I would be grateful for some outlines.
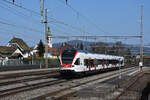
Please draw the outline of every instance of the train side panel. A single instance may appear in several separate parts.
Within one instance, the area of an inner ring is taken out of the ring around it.
[[[107,69],[116,68],[123,66],[124,66],[124,58],[119,56],[116,56],[101,54],[88,53],[86,52],[74,51],[74,58],[72,58],[72,62],[70,64],[63,64],[63,60],[62,58],[64,57],[60,57],[61,64],[60,71],[62,72],[69,73],[67,72],[74,73],[85,73],[83,74],[90,72],[99,71]],[[69,58],[63,58],[67,60]],[[68,65],[68,67],[66,66]]]

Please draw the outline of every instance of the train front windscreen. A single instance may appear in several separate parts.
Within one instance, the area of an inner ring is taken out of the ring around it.
[[[72,64],[73,59],[77,51],[75,50],[64,50],[64,52],[62,54],[62,63],[65,64]]]

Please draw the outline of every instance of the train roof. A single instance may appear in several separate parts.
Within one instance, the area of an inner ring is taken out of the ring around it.
[[[78,51],[80,53],[91,54],[100,55],[107,56],[116,57],[123,58],[123,56],[119,56],[111,55],[106,54],[94,53],[87,51],[75,49],[67,49],[63,51],[73,50]]]
[[[86,51],[80,50],[76,50],[80,53],[91,54],[102,55],[107,56],[120,57],[124,57],[122,56],[118,56],[105,54],[98,53],[94,53]]]

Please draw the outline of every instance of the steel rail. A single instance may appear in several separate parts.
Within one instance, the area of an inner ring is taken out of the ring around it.
[[[16,74],[12,73],[11,74],[7,73],[9,74],[4,74],[3,76],[3,73],[0,77],[0,80],[7,79],[15,78],[27,76],[38,75],[47,74],[51,73],[55,73],[59,71],[57,70],[45,70],[43,71],[38,71],[34,72],[36,71],[31,72],[33,71],[29,72],[15,73]]]
[[[41,75],[33,77],[29,78],[31,77],[27,78],[19,79],[14,79],[10,81],[6,81],[0,82],[0,86],[10,85],[20,83],[22,83],[35,80],[44,79],[56,77],[60,76],[59,75],[59,73],[47,73],[49,74]]]
[[[53,95],[57,96],[56,95],[61,93],[72,89],[78,87],[92,82],[95,81],[106,78],[110,76],[112,76],[118,74],[118,73],[116,70],[114,73],[107,75],[105,75],[105,76],[94,79],[92,79],[88,81],[81,83],[80,83],[76,85],[72,86],[59,90],[45,94],[46,95],[39,96],[35,98],[30,99],[32,100],[44,100],[48,97],[55,96]],[[121,71],[124,72],[125,72],[129,70],[130,70],[135,68],[130,68],[125,70]],[[87,76],[86,78],[88,78]],[[60,97],[59,96],[59,98],[60,98]],[[57,97],[57,99],[58,99],[58,98]]]
[[[133,80],[132,81],[124,90],[125,91],[123,91],[113,100],[119,100],[119,98],[125,94],[129,88],[133,86],[142,76],[143,78],[144,73],[140,74],[137,78],[137,76],[132,77],[132,79],[135,79]]]
[[[31,90],[40,88],[52,85],[58,84],[64,82],[68,81],[66,80],[64,80],[60,79],[62,80],[55,80],[49,81],[38,83],[31,85],[25,85],[21,87],[18,87],[4,90],[0,91],[0,97],[6,97],[6,96],[15,94],[21,92],[30,91]]]

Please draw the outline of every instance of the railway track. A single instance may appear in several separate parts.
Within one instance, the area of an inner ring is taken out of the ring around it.
[[[52,73],[58,73],[58,69],[56,70],[48,70],[34,71],[20,72],[19,71],[17,72],[8,73],[0,74],[0,80],[11,79],[17,78],[21,77],[28,76],[40,75]]]
[[[61,87],[55,90],[51,89],[50,89],[51,91],[50,93],[46,93],[43,95],[39,95],[32,98],[32,100],[45,100],[45,98],[50,97],[55,97],[57,98],[62,97],[58,95],[62,94],[67,93],[68,95],[68,91],[77,91],[79,88],[88,84],[90,84],[98,80],[103,81],[109,77],[110,79],[110,75],[112,77],[118,76],[118,70],[115,71],[107,72],[108,73],[103,73],[96,75],[89,76],[81,78],[73,79],[66,80],[66,79],[52,78],[51,75],[45,76],[47,75],[39,76],[43,79],[41,80],[45,80],[47,81],[36,82],[34,81],[39,81],[38,78],[40,77],[33,79],[25,79],[21,82],[23,83],[19,83],[19,80],[16,80],[17,84],[21,84],[20,86],[18,85],[17,87],[2,89],[0,89],[0,98],[4,98],[8,96],[11,96],[19,94],[17,93],[21,94],[22,92],[26,92],[28,93],[35,90],[40,89],[40,90],[45,87],[49,88],[59,87]],[[125,69],[122,69],[122,73],[125,73],[135,69],[136,68],[129,68]],[[3,84],[0,88],[4,86]],[[15,85],[15,80],[14,83]],[[5,83],[8,84],[10,83]],[[31,100],[31,97],[30,98]]]
[[[60,79],[62,80],[57,79],[53,79],[51,80],[47,80],[43,82],[36,82],[30,81],[30,84],[29,82],[21,83],[21,85],[19,85],[16,87],[8,88],[6,89],[4,88],[0,90],[0,97],[2,97],[15,94],[20,92],[29,91],[33,89],[36,89],[41,88],[47,86],[58,84],[64,82],[66,82],[66,80]]]
[[[50,85],[61,82],[63,81],[61,80],[56,79],[60,76],[58,72],[58,70],[53,70],[55,71],[40,71],[32,72],[28,72],[13,74],[8,74],[1,76],[0,81],[1,79],[0,84],[0,97],[2,97],[15,94],[16,93],[17,93],[30,90],[37,88],[39,88]],[[45,80],[47,81],[37,82],[41,80]]]
[[[118,76],[118,72],[116,71],[114,71],[114,72],[110,74],[111,73],[109,73],[105,75],[104,74],[100,76],[102,77],[97,77],[93,78],[87,77],[84,79],[80,79],[75,82],[71,81],[69,82],[68,80],[68,84],[70,84],[70,85],[69,87],[65,88],[55,91],[39,96],[35,98],[30,99],[33,100],[46,100],[47,98],[55,100],[58,100],[62,97],[67,95],[68,94],[73,93],[81,89],[83,88],[81,87],[85,87],[91,84],[93,84],[97,82],[101,82],[106,80],[110,78],[112,78]],[[134,68],[130,68],[122,70],[122,73],[126,73],[132,71],[130,70],[134,70]],[[76,84],[71,84],[72,83],[78,83]],[[88,79],[89,78],[91,79]]]
[[[123,98],[126,99],[124,98],[128,99],[141,100],[148,100],[148,98],[147,99],[142,99],[142,95],[144,94],[141,94],[144,88],[145,88],[150,76],[150,73],[141,73],[137,76],[132,77],[132,81],[130,78],[130,80],[127,84],[126,82],[126,85],[121,88],[124,88],[123,92],[122,90],[121,93],[113,100],[122,100]],[[147,93],[147,98],[148,96],[148,95]]]
[[[0,87],[3,86],[11,84],[22,83],[35,80],[44,79],[56,77],[60,76],[59,75],[59,73],[48,73],[50,74],[39,75],[29,76],[25,76],[16,78],[12,79],[14,78],[9,79],[5,79],[0,81]]]

